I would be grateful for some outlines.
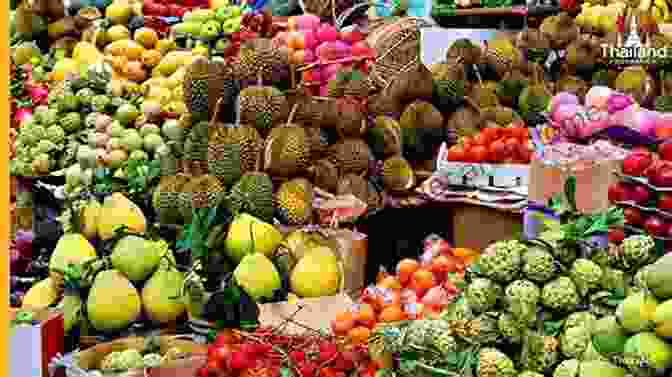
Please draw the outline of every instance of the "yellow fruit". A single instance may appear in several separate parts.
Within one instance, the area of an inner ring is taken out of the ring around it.
[[[281,282],[279,273],[271,261],[265,255],[258,253],[254,253],[244,257],[235,270],[233,274],[237,284],[256,301],[262,298],[272,298],[274,291],[281,287]]]
[[[78,42],[74,49],[72,56],[75,61],[79,64],[93,65],[101,60],[103,56],[100,52],[97,47],[92,44],[88,42]]]
[[[105,47],[105,54],[116,56],[124,56],[130,60],[139,60],[141,57],[144,49],[141,45],[134,41],[126,39],[128,40],[119,40],[111,43]]]
[[[656,309],[654,321],[656,326],[655,331],[657,335],[665,338],[672,337],[672,300],[668,300],[659,305]]]
[[[150,28],[142,27],[135,31],[133,39],[138,43],[145,47],[145,48],[150,49],[154,47],[157,43],[159,39],[156,31]]]
[[[300,259],[292,271],[290,278],[290,285],[293,292],[301,297],[318,297],[334,295],[338,293],[341,283],[342,278],[338,260],[332,251],[326,247],[318,247],[308,251],[304,257]]]
[[[617,309],[616,314],[623,328],[630,333],[638,332],[650,327],[653,323],[658,303],[654,296],[642,292],[630,295],[623,300],[619,305]]]
[[[110,20],[112,24],[119,25],[124,25],[128,24],[129,19],[131,15],[131,9],[130,5],[126,2],[116,1],[109,5],[105,10],[105,17]]]
[[[113,25],[107,30],[106,35],[106,39],[108,43],[110,43],[121,40],[128,40],[130,37],[130,32],[126,26],[122,25]]]
[[[107,240],[113,238],[117,229],[126,226],[129,231],[141,234],[145,232],[146,226],[146,219],[140,208],[120,193],[114,193],[105,199],[100,214],[100,221],[98,229],[98,235],[103,240]]]
[[[81,211],[80,215],[81,231],[84,236],[88,239],[92,239],[96,237],[97,233],[99,219],[101,207],[100,203],[95,199],[91,199]]]
[[[141,60],[144,65],[150,68],[154,67],[155,66],[160,63],[161,57],[161,53],[157,50],[152,49],[150,50],[146,50],[142,53]]]
[[[37,283],[30,288],[25,295],[22,302],[22,309],[37,310],[46,308],[53,304],[58,299],[59,293],[52,279],[51,278],[47,278]]]
[[[195,55],[208,57],[209,55],[209,50],[207,46],[206,46],[200,45],[202,46],[197,46],[192,49],[192,53]]]
[[[63,272],[70,264],[81,266],[84,262],[97,257],[95,249],[87,239],[81,233],[69,233],[63,235],[59,240],[50,258],[49,267],[51,273],[56,275],[51,277],[61,276]]]
[[[164,55],[176,49],[177,46],[175,41],[171,39],[161,39],[157,41],[155,48],[160,51],[162,55]]]
[[[66,294],[58,305],[58,308],[63,311],[64,323],[64,330],[66,334],[74,327],[79,323],[81,319],[82,309],[82,302],[78,292],[72,292],[72,294],[68,293]]]
[[[142,290],[141,295],[145,313],[151,320],[162,324],[172,322],[178,319],[186,310],[183,300],[180,298],[182,287],[184,283],[184,277],[182,273],[170,266],[161,266],[145,284]]]
[[[97,330],[105,332],[112,332],[124,329],[141,314],[141,301],[139,293],[129,280],[117,270],[106,270],[97,275],[88,295],[87,304],[87,311],[88,319],[93,327]]]
[[[265,222],[245,213],[242,213],[235,217],[231,224],[225,241],[226,249],[229,255],[234,262],[240,262],[247,254],[257,253],[268,255],[275,251],[282,241],[283,237],[282,233],[272,225]]]
[[[79,64],[74,59],[66,58],[59,61],[55,64],[51,74],[54,81],[61,81],[65,80],[67,74],[74,74],[79,72]]]
[[[141,237],[133,235],[127,235],[119,240],[114,247],[110,259],[114,268],[125,275],[129,279],[135,282],[144,281],[156,269],[160,262],[165,250],[161,241],[151,241]]]

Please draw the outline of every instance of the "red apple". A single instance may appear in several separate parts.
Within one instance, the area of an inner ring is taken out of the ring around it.
[[[653,236],[663,236],[667,233],[668,227],[659,217],[655,216],[651,216],[647,218],[643,226],[647,233]]]
[[[610,186],[608,190],[608,195],[609,201],[613,203],[627,201],[632,197],[630,187],[623,183],[617,183]]]
[[[625,238],[625,233],[623,229],[619,228],[610,228],[608,234],[608,238],[610,243],[616,244],[620,244]]]
[[[657,208],[666,211],[672,211],[672,194],[668,193],[662,193],[658,199],[657,204]]]
[[[666,224],[667,229],[666,230],[665,237],[672,238],[672,223],[667,223],[669,224]],[[670,245],[665,245],[668,246]]]
[[[632,153],[625,158],[623,162],[623,173],[627,175],[634,176],[642,176],[647,168],[653,163],[653,157],[650,152],[641,151],[637,151]]]
[[[672,140],[668,140],[660,144],[657,151],[661,159],[668,161],[672,161]]]
[[[627,224],[637,226],[642,224],[643,222],[643,217],[640,210],[636,208],[632,207],[627,207],[629,208],[624,209],[624,217],[625,221]]]
[[[639,184],[634,186],[630,193],[630,199],[637,203],[641,205],[649,201],[651,194],[647,187]]]
[[[352,47],[352,55],[356,57],[375,57],[375,51],[365,42],[367,41],[361,40],[363,41],[356,42]]]

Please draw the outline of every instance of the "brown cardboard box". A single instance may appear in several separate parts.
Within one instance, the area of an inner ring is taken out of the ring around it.
[[[500,240],[509,239],[518,235],[522,230],[522,216],[519,212],[492,208],[477,205],[463,204],[457,204],[451,206],[453,226],[453,242],[456,247],[463,247],[481,251],[491,243]]]
[[[265,326],[275,327],[284,324],[288,318],[293,318],[292,322],[287,323],[284,331],[291,333],[303,333],[307,331],[307,328],[315,330],[327,329],[331,321],[338,313],[351,308],[354,303],[350,297],[345,294],[337,294],[339,295],[325,297],[302,299],[295,303],[285,302],[264,304],[260,305],[260,313],[259,322]]]
[[[530,201],[545,203],[555,194],[564,192],[564,185],[567,178],[573,174],[576,178],[576,202],[578,210],[584,213],[591,213],[603,211],[609,207],[608,192],[609,186],[618,180],[614,172],[620,171],[621,160],[612,160],[584,162],[561,166],[548,166],[537,160],[533,160],[531,164],[530,181],[528,190]]]

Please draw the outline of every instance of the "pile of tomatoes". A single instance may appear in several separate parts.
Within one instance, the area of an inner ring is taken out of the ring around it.
[[[337,314],[331,323],[331,329],[336,335],[345,337],[351,344],[366,344],[371,333],[378,323],[386,323],[412,319],[435,318],[459,293],[465,269],[479,257],[476,251],[464,248],[452,248],[445,240],[439,238],[426,241],[423,256],[419,259],[404,259],[398,263],[394,275],[381,269],[376,284],[365,289],[357,304],[351,309]]]
[[[522,123],[513,123],[507,127],[489,127],[482,129],[479,133],[461,138],[460,142],[448,150],[447,157],[447,161],[471,163],[505,163],[526,164],[530,162],[533,154],[533,146],[530,140],[528,128]]]

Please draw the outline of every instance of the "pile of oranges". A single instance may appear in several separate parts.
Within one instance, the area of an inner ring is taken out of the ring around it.
[[[426,241],[424,252],[420,259],[403,259],[396,265],[396,274],[391,274],[383,270],[379,273],[376,284],[365,289],[354,308],[338,313],[331,323],[331,328],[335,335],[347,337],[351,344],[366,344],[371,332],[378,323],[391,322],[413,319],[436,318],[440,313],[459,293],[466,268],[477,259],[478,253],[472,249],[450,247],[446,241],[441,239]]]

